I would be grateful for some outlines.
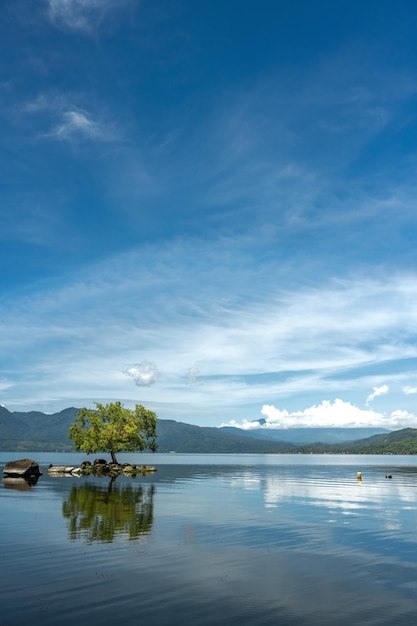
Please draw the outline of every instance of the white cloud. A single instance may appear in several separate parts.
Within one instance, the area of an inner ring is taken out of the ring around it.
[[[187,372],[188,378],[188,384],[192,385],[196,383],[199,375],[200,374],[200,370],[199,369],[195,367],[190,367]]]
[[[87,112],[81,110],[73,109],[64,112],[58,124],[54,126],[46,136],[55,138],[61,140],[70,140],[74,138],[82,138],[103,141],[110,141],[114,139],[112,132],[103,124],[92,119],[91,115]]]
[[[75,93],[47,93],[41,92],[33,99],[26,102],[20,109],[23,114],[29,114],[38,117],[37,124],[38,128],[41,124],[50,125],[49,131],[40,133],[38,137],[46,139],[50,138],[64,141],[89,140],[107,142],[118,141],[119,133],[115,123],[106,118],[99,110],[100,106],[89,102],[90,111],[73,103],[85,101],[85,94]]]
[[[141,363],[128,366],[124,373],[132,378],[137,386],[149,386],[155,383],[156,380],[159,375],[159,373],[156,367],[153,363],[146,361],[141,362]]]
[[[403,393],[407,395],[410,395],[417,394],[417,387],[413,386],[404,386],[402,389]]]
[[[336,399],[333,403],[324,399],[319,405],[314,405],[303,410],[290,412],[285,409],[281,410],[272,405],[263,405],[261,412],[266,422],[261,424],[257,421],[250,421],[244,420],[240,423],[233,420],[221,426],[232,426],[246,430],[321,427],[341,427],[345,428],[362,427],[380,427],[391,429],[410,427],[415,427],[417,417],[405,411],[396,410],[387,416],[382,413],[376,412],[368,409],[364,410],[340,399]]]
[[[379,387],[373,387],[373,392],[367,397],[366,401],[366,405],[367,405],[377,397],[382,395],[386,395],[389,391],[389,386],[387,385],[383,385]]]
[[[29,100],[22,105],[22,111],[26,113],[37,113],[54,109],[60,108],[64,105],[65,99],[61,96],[49,96],[45,93],[40,93],[33,99]]]
[[[124,4],[124,0],[48,0],[49,10],[49,17],[54,25],[70,30],[79,31],[90,31],[110,10],[118,8]]]

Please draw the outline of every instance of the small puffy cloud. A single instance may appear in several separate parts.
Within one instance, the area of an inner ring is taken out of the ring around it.
[[[141,362],[141,363],[128,366],[124,373],[133,379],[137,386],[149,386],[155,383],[156,380],[159,375],[157,368],[153,363],[146,361]]]
[[[405,411],[398,410],[394,411],[388,416],[369,409],[361,409],[349,403],[337,398],[333,403],[327,400],[300,411],[291,412],[279,409],[272,405],[264,405],[261,411],[264,419],[239,423],[233,420],[221,426],[233,426],[244,430],[267,429],[277,429],[319,427],[337,427],[341,428],[358,427],[378,427],[390,429],[409,427],[415,427],[417,417]]]
[[[417,394],[417,387],[407,386],[406,386],[402,388],[403,393],[407,395]]]
[[[366,401],[366,405],[367,405],[377,397],[382,395],[386,395],[387,394],[389,390],[389,386],[387,385],[383,385],[379,387],[373,387],[373,391],[368,397]]]
[[[197,381],[198,375],[200,374],[200,370],[199,369],[195,367],[190,367],[187,372],[188,378],[188,384],[192,385],[196,383]]]

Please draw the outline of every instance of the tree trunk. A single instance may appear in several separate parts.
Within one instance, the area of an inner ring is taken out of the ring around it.
[[[112,451],[110,451],[111,456],[112,460],[112,463],[117,464],[118,464],[118,463],[115,453]]]

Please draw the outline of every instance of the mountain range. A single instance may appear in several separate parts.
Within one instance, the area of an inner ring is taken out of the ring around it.
[[[417,429],[405,429],[393,432],[379,428],[310,428],[268,429],[264,427],[250,430],[227,427],[222,428],[197,426],[171,420],[158,420],[157,431],[158,452],[217,453],[305,453],[311,452],[322,453],[394,453],[417,454]],[[11,412],[0,405],[0,451],[73,451],[72,441],[68,439],[68,428],[77,415],[78,409],[72,406],[54,414],[46,414],[38,411],[22,412]]]

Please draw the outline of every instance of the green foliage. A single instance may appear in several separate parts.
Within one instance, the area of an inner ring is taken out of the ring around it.
[[[115,454],[122,451],[142,451],[147,448],[153,451],[157,450],[156,439],[156,430],[157,418],[154,412],[146,409],[141,405],[137,405],[133,411],[125,407],[119,402],[103,405],[95,402],[96,410],[84,408],[80,409],[76,418],[70,427],[68,437],[72,439],[76,450],[81,450],[88,454],[100,451],[106,451],[110,452],[113,462],[117,462]]]

